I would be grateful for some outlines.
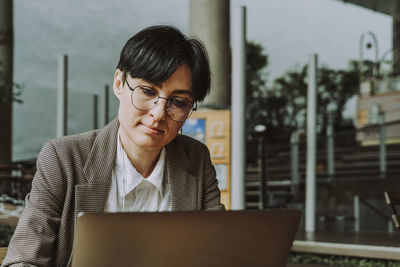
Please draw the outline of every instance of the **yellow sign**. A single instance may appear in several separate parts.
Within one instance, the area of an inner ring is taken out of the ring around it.
[[[188,135],[206,144],[209,149],[212,162],[215,168],[219,187],[221,191],[221,200],[227,209],[230,209],[230,110],[200,110],[194,112],[182,128],[183,134]]]
[[[368,124],[369,120],[369,113],[367,109],[359,109],[357,112],[357,124],[360,126],[364,126]]]

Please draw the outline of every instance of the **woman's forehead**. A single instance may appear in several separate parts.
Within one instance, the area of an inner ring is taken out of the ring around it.
[[[160,83],[156,83],[148,80],[144,78],[133,78],[129,75],[130,79],[134,81],[136,85],[145,85],[158,90],[156,91],[172,91],[175,93],[179,93],[191,95],[192,93],[192,77],[190,68],[185,64],[177,68],[177,69],[169,78],[165,80]]]

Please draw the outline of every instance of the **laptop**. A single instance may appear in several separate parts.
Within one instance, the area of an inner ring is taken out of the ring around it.
[[[81,213],[78,218],[72,267],[129,266],[151,267],[166,266],[176,267],[251,266],[285,266],[295,237],[302,212],[295,210],[244,210],[240,211],[177,212],[143,213]]]

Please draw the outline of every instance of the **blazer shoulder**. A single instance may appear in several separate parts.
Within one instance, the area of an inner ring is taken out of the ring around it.
[[[117,134],[118,129],[119,125],[118,119],[115,119],[101,129],[98,129],[76,134],[70,135],[65,136],[53,139],[47,142],[46,145],[50,144],[56,148],[56,150],[64,151],[64,150],[68,151],[70,149],[81,150],[83,151],[90,150],[96,142],[103,150],[109,143],[113,144],[112,140]]]
[[[175,144],[184,149],[190,149],[191,151],[195,150],[198,154],[199,151],[204,151],[202,150],[207,149],[207,146],[205,144],[198,140],[186,135],[179,134],[173,141]]]
[[[205,144],[191,137],[184,135],[179,134],[171,143],[167,145],[168,150],[173,157],[178,159],[182,163],[186,162],[190,165],[197,163],[198,164],[202,161],[210,157],[208,148]]]
[[[87,132],[71,135],[56,138],[51,140],[47,142],[44,146],[52,145],[58,153],[68,153],[74,151],[87,152],[88,154],[100,130],[92,130]]]

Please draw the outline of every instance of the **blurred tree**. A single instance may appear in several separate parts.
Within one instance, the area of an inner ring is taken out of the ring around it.
[[[306,79],[307,75],[307,66],[304,66],[300,69],[287,71],[284,75],[276,79],[275,80],[269,92],[270,96],[280,100],[274,108],[279,110],[276,112],[279,114],[272,123],[272,126],[284,128],[289,128],[293,127],[297,124],[301,124],[305,114],[307,87],[307,83]]]
[[[268,64],[268,56],[264,53],[263,48],[260,44],[250,41],[246,42],[246,91],[247,101],[250,102],[255,99],[261,96],[265,95],[267,78],[268,75],[265,70]]]
[[[263,108],[264,100],[266,99],[267,87],[266,88],[267,78],[268,75],[265,70],[268,64],[268,56],[264,53],[263,48],[260,44],[250,41],[248,41],[246,45],[246,127],[248,134],[247,136],[251,137],[251,134],[255,125],[261,123],[265,123],[265,111]]]
[[[5,73],[0,70],[0,103],[14,102],[19,103],[23,103],[23,100],[21,98],[22,93],[25,86],[22,84],[16,83],[12,83],[11,85],[7,82],[7,78],[5,74]],[[2,64],[1,60],[0,62],[0,66]],[[11,88],[11,93],[10,90],[10,86]]]
[[[246,133],[246,153],[248,162],[256,162],[258,153],[257,147],[258,145],[256,135],[254,131],[254,127],[259,124],[265,125],[267,129],[264,135],[268,138],[272,136],[276,136],[275,131],[281,129],[280,127],[284,118],[284,114],[281,114],[284,109],[282,109],[286,104],[286,98],[277,96],[273,94],[268,90],[267,83],[268,74],[266,70],[268,63],[268,57],[261,45],[257,43],[249,41],[246,46]]]
[[[348,120],[343,119],[343,113],[345,106],[350,98],[358,94],[359,90],[359,65],[357,61],[351,60],[346,70],[333,70],[323,66],[318,70],[318,115],[319,113],[318,124],[321,132],[325,132],[329,114],[330,112],[332,115],[336,130],[353,127],[350,120],[350,126]]]
[[[324,132],[327,124],[329,113],[332,113],[336,129],[349,128],[349,122],[343,119],[343,111],[346,104],[350,98],[358,93],[359,83],[358,65],[356,61],[350,61],[349,66],[347,70],[335,70],[331,69],[326,66],[321,66],[317,71],[317,127],[320,132]],[[283,105],[277,108],[281,109],[280,113],[287,117],[285,118],[278,118],[282,124],[275,123],[281,127],[305,127],[305,123],[307,104],[307,65],[305,65],[299,70],[292,70],[287,72],[282,76],[276,79],[271,90],[273,96],[280,98],[286,98],[286,103],[282,100]]]
[[[268,56],[264,51],[262,46],[253,42],[249,42],[246,47],[247,51],[246,80],[246,124],[247,134],[246,136],[247,162],[256,162],[257,158],[257,135],[254,131],[254,127],[259,124],[265,125],[267,129],[264,134],[264,138],[268,144],[287,144],[291,130],[289,126],[293,124],[295,116],[297,110],[301,110],[300,106],[305,103],[298,102],[307,90],[307,85],[305,82],[306,69],[289,71],[275,82],[274,86],[269,88],[267,85],[267,74],[266,70],[268,63]],[[266,153],[273,153],[270,146]]]
[[[271,87],[267,87],[267,82],[268,74],[266,70],[268,63],[268,56],[261,45],[250,41],[246,47],[246,124],[247,134],[248,160],[253,161],[256,154],[256,146],[254,132],[255,125],[260,124],[266,125],[267,129],[265,136],[268,142],[276,144],[287,144],[289,140],[291,131],[296,127],[304,128],[305,126],[307,107],[307,65],[290,70],[281,76],[275,79]],[[318,88],[317,101],[317,129],[320,133],[324,133],[327,125],[329,113],[332,114],[336,130],[352,128],[352,121],[343,119],[343,111],[348,100],[358,93],[359,85],[359,67],[357,61],[350,61],[348,69],[342,70],[335,70],[323,65],[317,69],[317,84]]]

